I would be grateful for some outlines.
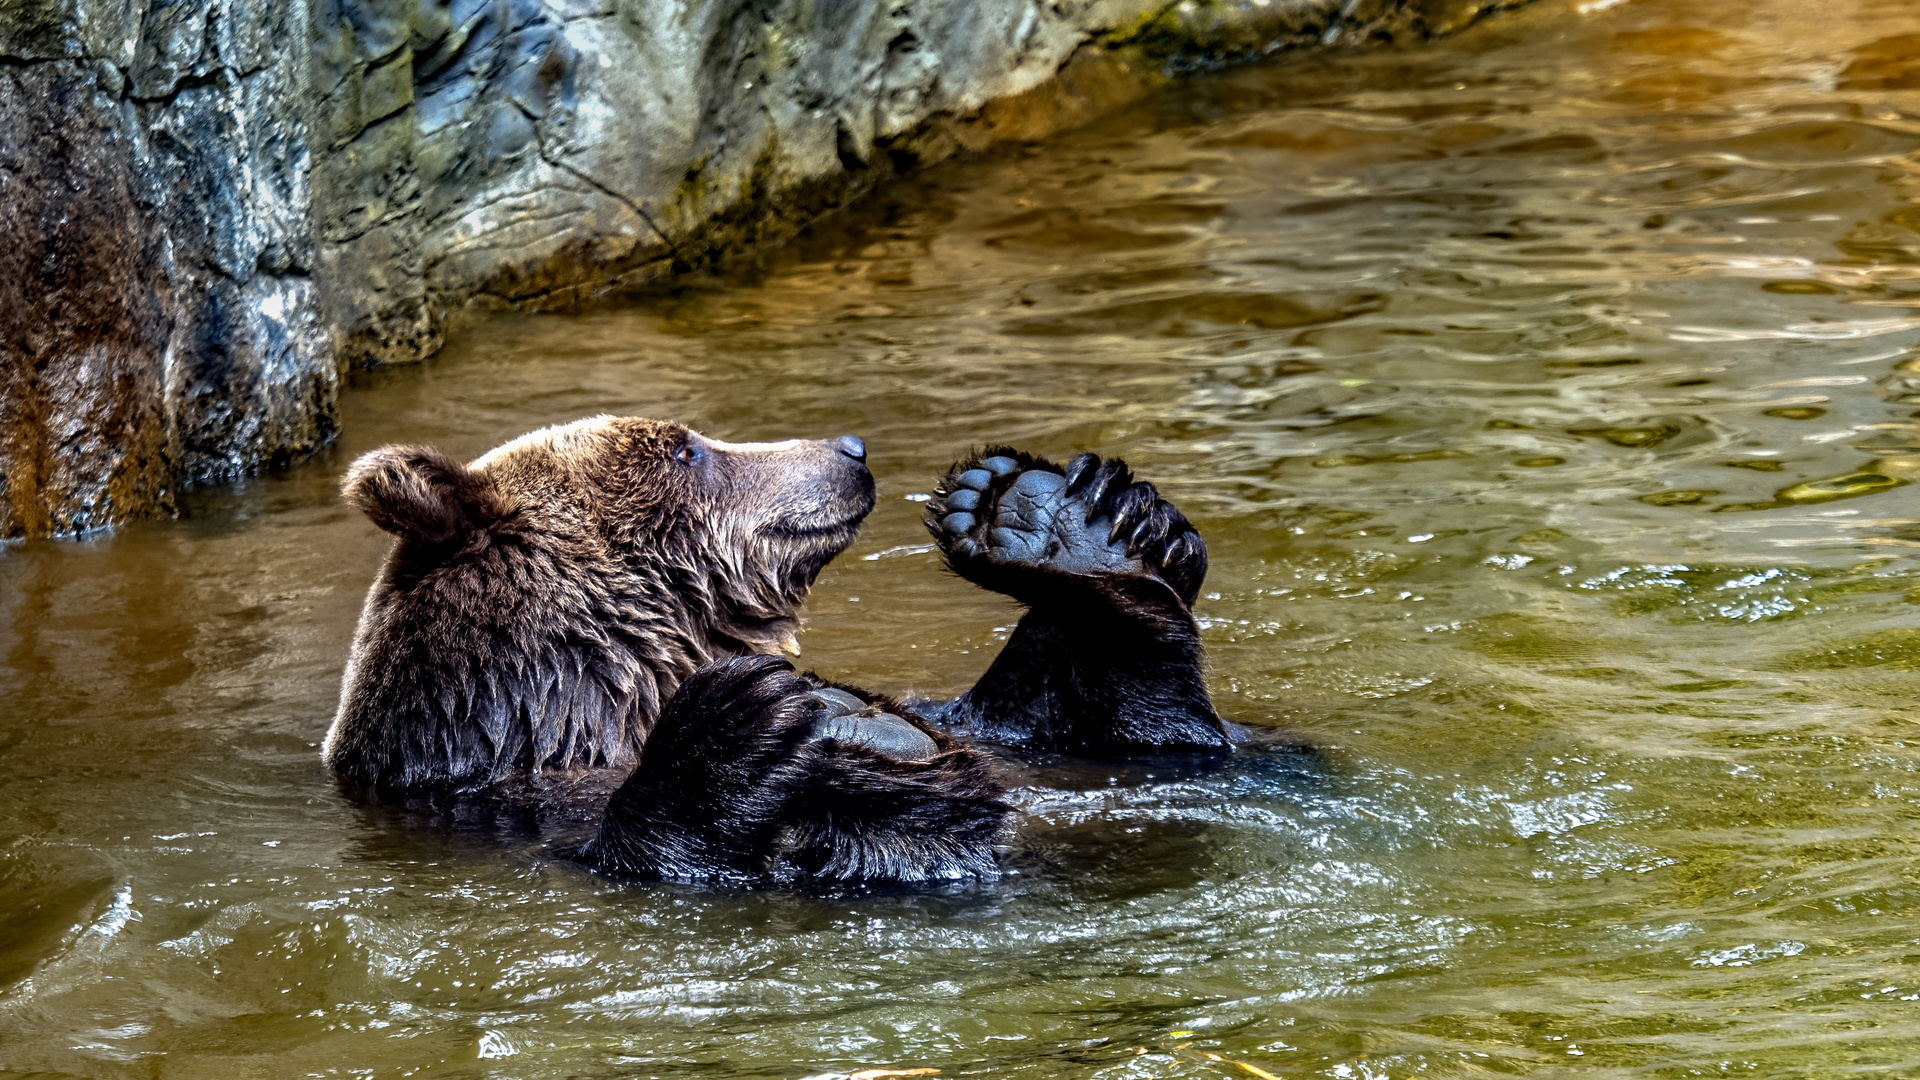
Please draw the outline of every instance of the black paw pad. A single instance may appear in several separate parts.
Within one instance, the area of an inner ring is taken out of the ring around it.
[[[1147,483],[1135,483],[1125,464],[1085,453],[1064,467],[1014,451],[997,451],[964,464],[944,479],[929,507],[928,527],[957,569],[966,574],[965,562],[981,559],[990,566],[1022,567],[1075,577],[1152,575],[1164,579],[1190,604],[1205,570],[1205,547],[1191,525]]]

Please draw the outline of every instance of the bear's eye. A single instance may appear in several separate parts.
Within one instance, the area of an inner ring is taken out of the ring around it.
[[[682,443],[675,453],[674,458],[684,464],[690,465],[699,461],[703,455],[702,449],[695,443],[690,440]]]

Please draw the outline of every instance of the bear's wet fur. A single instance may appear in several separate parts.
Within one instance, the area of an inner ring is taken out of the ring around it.
[[[344,496],[396,539],[364,608],[325,757],[348,787],[386,799],[447,792],[516,799],[544,790],[607,788],[578,778],[625,775],[579,858],[605,873],[652,879],[849,884],[940,881],[993,875],[1009,808],[983,740],[1025,750],[1106,757],[1229,752],[1242,736],[1211,709],[1191,605],[1206,571],[1206,545],[1184,517],[1119,463],[1084,454],[1063,467],[1014,449],[987,450],[955,465],[929,504],[928,526],[951,570],[1030,609],[978,685],[951,702],[901,701],[797,672],[771,652],[794,645],[798,608],[822,567],[849,545],[875,497],[858,439],[730,445],[664,421],[600,417],[529,434],[464,465],[426,447],[387,446],[356,461],[343,484]]]

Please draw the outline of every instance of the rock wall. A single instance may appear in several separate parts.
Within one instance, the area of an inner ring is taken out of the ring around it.
[[[566,0],[0,0],[0,537],[69,534],[172,508],[179,486],[298,457],[331,437],[339,373],[351,365],[419,359],[437,349],[447,314],[465,304],[552,305],[670,273],[779,237],[893,172],[1004,138],[1038,138],[1151,90],[1185,66],[1332,42],[1407,40],[1447,32],[1510,0]]]
[[[302,5],[198,1],[136,9],[118,3],[20,0],[0,5],[0,536],[59,534],[95,528],[145,513],[169,511],[181,483],[231,474],[306,451],[330,436],[337,371],[334,343],[320,323],[314,284],[305,52],[309,19]]]

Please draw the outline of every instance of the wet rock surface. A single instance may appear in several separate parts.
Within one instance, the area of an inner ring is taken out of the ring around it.
[[[333,344],[321,326],[313,275],[305,9],[301,4],[200,1],[134,10],[106,2],[9,6],[0,20],[0,338],[0,537],[78,532],[172,507],[180,484],[232,475],[305,452],[331,437],[337,369]]]
[[[1184,67],[1300,46],[1412,40],[1454,30],[1505,0],[1243,0],[1217,3],[801,0],[180,0],[50,0],[0,8],[0,537],[67,534],[173,508],[179,487],[298,457],[333,436],[339,372],[354,365],[420,359],[438,348],[447,313],[476,300],[498,306],[554,306],[652,279],[781,237],[891,173],[999,140],[1042,137],[1152,90]]]

